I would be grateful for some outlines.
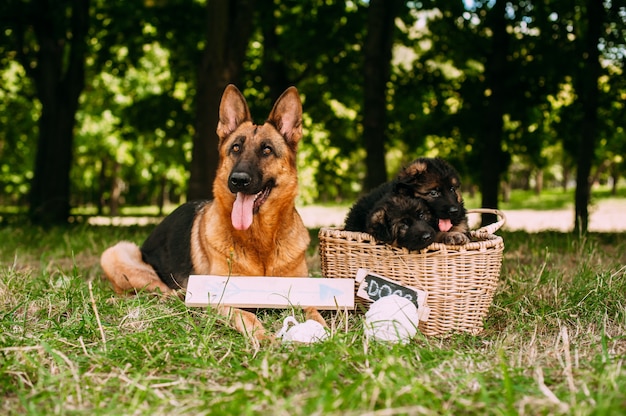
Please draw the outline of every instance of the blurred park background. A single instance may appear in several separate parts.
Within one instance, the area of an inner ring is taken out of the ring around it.
[[[463,191],[474,207],[499,207],[517,191],[527,199],[561,192],[573,200],[572,230],[586,231],[593,186],[618,196],[624,185],[626,142],[626,3],[622,0],[488,0],[391,1],[271,0],[5,0],[0,7],[0,213],[26,217],[39,224],[64,223],[85,215],[117,215],[128,207],[155,207],[158,215],[185,200],[211,197],[211,184],[217,161],[217,110],[223,88],[234,82],[245,94],[256,122],[262,123],[277,96],[289,86],[296,85],[304,102],[304,138],[299,147],[300,204],[350,204],[359,194],[390,178],[402,165],[419,156],[444,157],[463,175]]]

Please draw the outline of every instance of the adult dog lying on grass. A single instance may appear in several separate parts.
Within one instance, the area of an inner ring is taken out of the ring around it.
[[[302,136],[302,106],[297,90],[293,87],[286,90],[276,102],[266,122],[261,125],[254,125],[246,100],[235,86],[229,84],[223,94],[219,112],[218,134],[219,164],[213,187],[214,200],[189,202],[179,207],[156,227],[141,247],[129,242],[121,242],[106,250],[101,257],[101,265],[114,290],[119,294],[144,290],[166,293],[185,288],[190,274],[304,277],[308,275],[305,253],[311,239],[294,205],[298,189],[295,151]],[[218,311],[228,317],[236,329],[261,341],[269,338],[261,323],[253,313],[218,305]],[[325,325],[324,320],[314,308],[306,309],[307,317]]]

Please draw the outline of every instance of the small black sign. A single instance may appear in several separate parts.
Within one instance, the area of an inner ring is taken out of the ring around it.
[[[357,292],[357,296],[368,300],[375,301],[381,298],[392,295],[397,295],[405,298],[409,300],[419,308],[419,295],[418,291],[412,288],[404,286],[384,277],[367,272],[364,276],[358,276],[357,279],[361,284]]]

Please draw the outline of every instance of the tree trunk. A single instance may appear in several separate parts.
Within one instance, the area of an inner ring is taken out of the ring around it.
[[[290,81],[288,78],[285,62],[281,55],[279,47],[279,37],[277,33],[277,23],[275,14],[276,4],[272,2],[260,8],[261,27],[263,36],[263,75],[264,83],[269,87],[270,91],[269,97],[274,103],[288,86]]]
[[[498,200],[500,177],[504,167],[503,154],[501,148],[503,129],[504,104],[506,100],[505,81],[508,77],[507,70],[507,59],[509,36],[506,30],[505,9],[506,2],[500,0],[495,3],[493,8],[489,13],[490,26],[493,32],[491,50],[487,58],[485,73],[485,84],[491,93],[488,98],[485,114],[485,132],[484,139],[480,148],[482,152],[481,171],[482,208],[498,208]],[[496,221],[496,216],[486,213],[482,218],[482,226]]]
[[[97,215],[103,215],[106,202],[104,196],[106,187],[108,182],[107,181],[106,169],[110,158],[106,155],[104,155],[101,161],[100,165],[100,169],[98,174],[97,191]]]
[[[585,21],[581,22],[584,28],[582,59],[582,65],[579,72],[579,84],[578,98],[581,103],[582,113],[582,122],[577,165],[577,174],[575,196],[575,211],[574,234],[587,233],[589,216],[588,207],[590,199],[590,175],[596,143],[598,108],[598,80],[601,69],[599,58],[598,44],[602,29],[603,23],[604,6],[602,0],[586,0],[586,8]]]
[[[218,155],[217,148],[218,138],[216,132],[220,99],[223,91],[227,84],[232,83],[238,84],[252,29],[253,0],[208,0],[206,8],[207,14],[207,41],[198,73],[196,104],[196,117],[189,185],[187,195],[188,200],[212,198],[212,185],[218,164]]]
[[[385,156],[386,126],[386,85],[390,76],[392,49],[395,26],[395,19],[403,3],[398,0],[371,0],[369,4],[367,30],[364,46],[364,98],[363,121],[363,137],[366,154],[366,167],[367,171],[364,184],[364,191],[370,190],[387,180]]]
[[[160,178],[159,183],[159,191],[157,195],[157,200],[158,214],[159,216],[163,216],[164,212],[164,208],[166,201],[167,195],[166,197],[167,189],[167,179],[165,175],[164,175]]]
[[[121,195],[124,188],[124,183],[121,177],[120,178],[121,164],[117,161],[113,161],[114,165],[112,179],[111,192],[109,202],[109,216],[115,216],[119,215],[119,211],[120,201]]]
[[[26,69],[36,85],[38,98],[41,102],[42,110],[38,124],[39,134],[33,178],[29,195],[29,216],[33,222],[46,225],[67,222],[70,212],[70,174],[73,152],[73,131],[79,98],[85,84],[85,74],[86,36],[88,28],[89,4],[87,0],[72,2],[69,6],[46,0],[40,0],[32,7],[33,19],[32,24],[38,44],[35,68],[26,63]],[[67,10],[72,13],[68,24],[63,20]]]
[[[611,173],[610,175],[612,180],[611,187],[611,194],[612,196],[616,196],[617,194],[619,178],[620,178],[619,170],[615,164],[612,164],[611,169]]]
[[[506,181],[502,181],[501,186],[502,198],[503,202],[507,203],[510,202],[511,191],[511,187],[510,183]]]
[[[566,192],[568,188],[568,184],[570,177],[570,171],[569,167],[565,164],[563,164],[563,172],[562,185],[562,189],[565,193]]]
[[[535,184],[534,191],[535,195],[540,195],[543,189],[544,179],[544,173],[543,169],[538,168],[535,177]]]

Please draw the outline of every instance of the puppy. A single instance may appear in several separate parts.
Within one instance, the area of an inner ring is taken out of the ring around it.
[[[437,226],[438,232],[435,238],[436,242],[453,245],[463,245],[470,241],[468,223],[463,199],[459,190],[461,184],[458,172],[445,160],[438,158],[426,158],[422,157],[415,160],[400,171],[393,182],[396,193],[425,201],[437,219]]]
[[[358,200],[347,215],[344,230],[365,232],[373,236],[377,240],[398,247],[402,247],[412,250],[419,250],[426,247],[435,241],[437,221],[424,200],[396,193],[393,182],[389,182],[380,186]]]

